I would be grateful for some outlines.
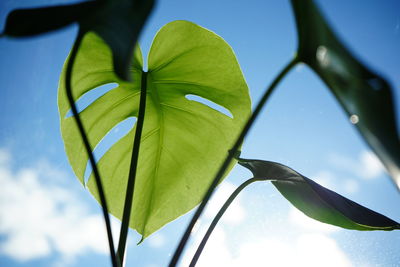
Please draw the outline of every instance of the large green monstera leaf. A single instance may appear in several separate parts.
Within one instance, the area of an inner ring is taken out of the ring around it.
[[[157,33],[149,53],[146,79],[147,93],[146,109],[138,163],[138,167],[130,227],[135,229],[145,238],[165,224],[185,213],[199,203],[217,170],[250,113],[250,102],[247,86],[233,51],[221,37],[195,24],[185,21],[175,21],[166,25]],[[111,51],[97,35],[90,33],[85,36],[77,55],[72,75],[73,96],[77,100],[86,93],[102,85],[116,82],[119,86],[107,92],[89,105],[80,114],[92,146],[96,146],[112,128],[129,117],[138,116],[141,80],[144,74],[141,52],[137,46],[134,55],[134,64],[129,68],[134,81],[130,83],[119,80],[113,71]],[[129,133],[115,143],[99,160],[98,167],[101,174],[110,212],[118,218],[122,217],[127,181],[135,131],[135,126]],[[65,93],[63,75],[60,84],[58,100],[62,134],[68,158],[77,177],[84,183],[84,174],[88,160],[73,117],[68,117],[69,106]],[[227,109],[231,114],[227,115],[201,102],[187,99],[188,94],[209,100]],[[92,194],[98,198],[95,182],[91,175],[87,184]]]
[[[312,0],[291,0],[296,19],[299,39],[298,59],[311,67],[327,85],[344,109],[361,134],[383,163],[391,175],[398,188],[400,188],[400,141],[397,129],[393,99],[393,90],[385,80],[370,70],[356,59],[345,47],[335,35],[315,5]]]

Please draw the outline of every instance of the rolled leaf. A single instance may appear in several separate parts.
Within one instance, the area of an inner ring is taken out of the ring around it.
[[[6,36],[15,37],[32,36],[61,28],[74,22],[78,22],[80,26],[80,35],[92,31],[96,32],[111,48],[113,57],[113,66],[114,70],[119,77],[124,80],[131,80],[128,69],[130,65],[133,55],[133,49],[138,39],[140,31],[152,9],[154,4],[154,0],[98,0],[74,4],[28,9],[21,9],[12,11],[8,16],[3,34]]]
[[[299,43],[298,50],[298,59],[311,67],[325,83],[340,103],[365,140],[386,167],[395,183],[400,189],[400,142],[396,122],[393,98],[393,90],[387,81],[370,70],[353,56],[345,47],[335,35],[315,5],[312,0],[291,0],[296,19]]]
[[[145,116],[140,148],[131,221],[130,226],[146,237],[167,223],[187,212],[200,202],[211,181],[250,113],[251,105],[247,85],[232,49],[221,37],[195,24],[185,21],[175,21],[164,26],[157,34],[150,49],[147,78],[147,95]],[[112,70],[112,55],[106,44],[96,34],[87,34],[83,40],[77,55],[72,75],[73,95],[78,99],[89,91],[108,83],[118,83],[119,86],[109,91],[97,99],[81,112],[80,116],[87,131],[87,135],[92,145],[96,146],[112,128],[129,117],[136,117],[138,113],[142,71],[142,57],[138,47],[135,52],[135,64],[130,66],[133,83],[123,82],[117,78]],[[114,144],[98,162],[98,167],[103,179],[103,184],[110,212],[121,219],[125,195],[135,131],[134,127],[129,133]],[[69,160],[77,177],[84,183],[84,176],[87,160],[83,145],[79,137],[73,117],[66,117],[70,107],[66,98],[63,79],[61,79],[58,98],[62,135]],[[188,99],[188,95],[193,95],[213,102],[223,107],[231,113],[232,117],[198,101]],[[94,196],[98,198],[94,178],[90,177],[87,185]]]
[[[324,187],[284,165],[274,162],[258,160],[252,160],[239,158],[238,163],[247,168],[253,173],[254,178],[261,179],[272,180],[272,183],[278,190],[290,203],[309,217],[324,223],[338,226],[342,228],[354,230],[391,230],[400,229],[400,224],[393,220],[383,215],[378,213],[340,195],[335,192]]]

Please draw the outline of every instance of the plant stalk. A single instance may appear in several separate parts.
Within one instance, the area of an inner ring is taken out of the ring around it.
[[[273,92],[276,87],[282,79],[299,61],[297,57],[294,57],[285,67],[278,75],[267,89],[263,96],[258,103],[254,111],[249,118],[232,148],[229,152],[227,156],[205,194],[202,201],[197,209],[185,231],[185,232],[180,241],[169,264],[169,267],[175,267],[179,260],[189,238],[194,226],[205,208],[207,203],[211,197],[215,188],[219,183],[232,160],[236,151],[238,151],[245,137],[265,104]]]
[[[98,170],[94,156],[92,152],[91,146],[87,137],[85,133],[84,127],[81,120],[75,104],[75,101],[72,94],[72,88],[71,83],[72,71],[76,56],[83,37],[83,33],[80,29],[77,36],[75,41],[67,64],[65,82],[66,93],[71,109],[74,118],[77,124],[78,128],[80,134],[90,161],[96,184],[99,195],[100,201],[102,208],[104,220],[105,221],[108,240],[109,245],[110,255],[113,267],[119,267],[120,265],[116,257],[112,234],[110,221],[107,204],[100,175]]]
[[[129,226],[131,212],[133,201],[135,181],[136,177],[138,160],[140,145],[141,138],[144,120],[146,101],[147,79],[147,72],[143,72],[141,79],[141,88],[140,101],[137,121],[135,134],[130,167],[128,182],[126,192],[120,235],[117,253],[117,256],[120,262],[123,263]]]
[[[212,221],[207,231],[197,249],[195,253],[189,266],[190,267],[194,267],[196,264],[209,238],[217,224],[225,212],[236,197],[242,190],[253,182],[266,180],[267,179],[254,178],[250,178],[239,186],[229,197]]]

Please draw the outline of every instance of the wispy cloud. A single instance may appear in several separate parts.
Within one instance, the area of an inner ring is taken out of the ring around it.
[[[289,213],[289,221],[296,227],[300,228],[301,231],[308,231],[322,233],[326,233],[324,234],[336,232],[340,230],[340,228],[324,223],[318,221],[310,218],[304,214],[300,211],[293,207],[291,207]]]
[[[221,183],[217,189],[212,199],[209,203],[205,211],[205,215],[206,219],[212,219],[220,209],[225,202],[237,187],[233,184],[226,181]],[[245,210],[242,205],[241,197],[239,194],[231,204],[228,209],[224,214],[221,220],[221,223],[230,224],[239,224],[244,220],[245,216]]]
[[[357,180],[355,179],[344,177],[338,177],[333,173],[329,171],[320,171],[311,177],[314,181],[327,188],[334,191],[341,192],[349,194],[353,194],[359,191],[359,184]]]
[[[340,247],[335,239],[329,235],[336,233],[341,230],[340,228],[318,222],[309,218],[294,208],[290,208],[288,215],[288,219],[292,233],[288,235],[282,232],[282,236],[272,233],[268,237],[257,236],[256,240],[247,239],[243,242],[234,242],[235,238],[231,235],[231,231],[222,224],[217,225],[208,242],[196,266],[200,267],[217,266],[244,267],[242,266],[261,267],[267,266],[282,267],[288,267],[297,266],[301,267],[338,266],[345,267],[350,266],[354,266],[350,259]],[[189,248],[182,261],[181,266],[188,266],[207,227],[202,225],[195,234],[193,245]],[[242,223],[246,224],[246,217]],[[255,232],[260,230],[254,227]]]
[[[217,226],[202,254],[196,266],[200,267],[219,266],[241,267],[245,266],[260,267],[268,266],[281,267],[287,267],[298,266],[302,267],[337,266],[345,267],[353,265],[350,260],[334,239],[323,233],[303,233],[289,240],[282,238],[267,238],[261,239],[251,242],[242,243],[238,248],[236,253],[230,249],[229,242],[229,237],[221,226]],[[182,266],[188,266],[194,251],[194,246],[185,256],[182,262]]]
[[[108,253],[108,248],[103,220],[100,215],[91,213],[89,209],[79,197],[59,182],[59,177],[65,175],[44,161],[33,167],[13,170],[11,166],[12,156],[8,151],[0,148],[0,233],[4,238],[0,244],[0,253],[21,262],[49,256],[55,252],[64,260],[73,261],[77,256],[88,252],[103,253]]]
[[[167,241],[165,235],[159,232],[157,232],[153,234],[146,240],[148,245],[153,248],[160,248],[167,244]]]
[[[372,179],[380,177],[385,171],[384,167],[380,161],[374,153],[370,151],[362,151],[357,159],[354,159],[346,156],[332,155],[330,157],[330,162],[340,169],[355,175],[361,178],[368,179]]]

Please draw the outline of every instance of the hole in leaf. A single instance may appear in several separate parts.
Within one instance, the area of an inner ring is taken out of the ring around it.
[[[137,117],[131,117],[126,119],[119,123],[110,130],[102,139],[95,148],[93,152],[97,163],[101,157],[116,143],[128,133],[134,126],[137,120]],[[85,184],[86,184],[92,172],[92,168],[89,161],[88,162],[85,171],[84,178]]]
[[[83,95],[75,102],[78,112],[79,113],[89,106],[91,104],[100,97],[118,86],[118,84],[116,83],[110,83],[95,88],[89,91]],[[72,113],[71,109],[66,113],[66,118],[71,117]]]
[[[187,100],[195,101],[199,103],[203,104],[225,115],[231,118],[233,118],[233,116],[231,112],[229,110],[222,106],[214,102],[199,96],[189,94],[185,96]]]

